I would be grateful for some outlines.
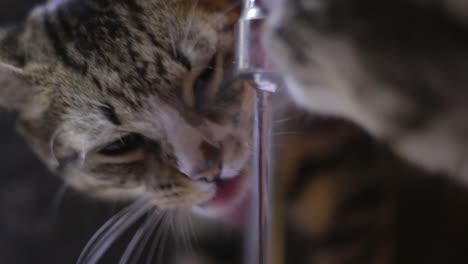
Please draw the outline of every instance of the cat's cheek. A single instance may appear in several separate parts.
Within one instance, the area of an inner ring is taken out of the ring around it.
[[[72,187],[78,191],[86,194],[97,199],[112,201],[123,201],[135,199],[145,194],[146,190],[145,186],[137,184],[130,186],[126,188],[120,188],[116,187],[112,181],[99,179],[72,166],[64,172],[64,178],[66,185]]]

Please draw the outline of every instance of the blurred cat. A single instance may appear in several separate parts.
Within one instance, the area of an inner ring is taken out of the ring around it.
[[[431,172],[442,172],[467,180],[468,174],[467,158],[468,112],[468,77],[466,73],[468,66],[468,4],[461,0],[436,0],[432,1],[406,0],[379,1],[361,0],[344,1],[328,0],[280,0],[271,2],[272,15],[266,28],[265,43],[273,59],[284,74],[291,94],[299,104],[310,110],[330,115],[345,117],[357,123],[385,142],[404,158]]]

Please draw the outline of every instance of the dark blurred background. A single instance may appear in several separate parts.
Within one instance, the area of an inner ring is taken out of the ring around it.
[[[50,174],[31,152],[23,140],[16,134],[15,129],[14,114],[0,112],[0,144],[1,148],[0,177],[0,264],[26,264],[37,263],[60,264],[75,263],[77,257],[87,241],[105,220],[116,211],[116,209],[87,199],[69,190],[64,189],[61,181],[56,177]],[[32,7],[43,1],[35,0],[0,0],[0,25],[17,22],[24,18]]]

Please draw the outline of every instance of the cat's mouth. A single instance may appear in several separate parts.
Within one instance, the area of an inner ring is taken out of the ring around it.
[[[196,206],[195,210],[204,215],[219,218],[233,224],[239,225],[244,222],[249,203],[248,194],[249,175],[246,170],[244,170],[236,176],[228,179],[222,179],[215,182],[215,191],[212,197],[208,200]]]
[[[209,205],[211,204],[214,205],[219,205],[228,204],[238,196],[238,193],[242,187],[242,183],[245,177],[245,172],[232,178],[224,180],[220,180],[216,182],[216,191],[212,199],[205,204]]]

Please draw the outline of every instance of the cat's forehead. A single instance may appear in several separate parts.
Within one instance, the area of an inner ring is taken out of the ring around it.
[[[62,116],[64,126],[76,135],[85,132],[93,137],[98,133],[119,126],[130,124],[134,127],[143,124],[139,129],[151,126],[153,132],[161,127],[160,122],[161,112],[164,108],[182,114],[186,121],[192,125],[200,123],[198,119],[186,114],[178,90],[184,81],[184,77],[200,62],[206,63],[216,53],[220,30],[227,24],[235,23],[239,1],[192,1],[186,0],[164,1],[142,1],[71,0],[61,1],[49,1],[38,20],[50,46],[48,53],[51,57],[48,70],[41,76],[53,101],[50,110],[57,116]]]
[[[90,93],[127,100],[130,105],[142,100],[138,98],[161,93],[167,97],[175,96],[168,94],[179,84],[181,76],[199,63],[207,60],[216,52],[218,37],[218,25],[223,19],[218,21],[206,19],[206,15],[196,11],[198,5],[208,5],[202,1],[174,1],[175,7],[160,1],[116,1],[112,7],[103,11],[87,5],[91,2],[107,2],[105,1],[52,1],[48,5],[54,7],[54,12],[46,12],[43,19],[44,29],[53,45],[57,66],[50,78],[69,89],[79,91],[98,90]],[[210,9],[223,10],[218,6],[222,1],[215,5]]]
[[[41,17],[33,23],[41,25],[51,43],[56,54],[66,65],[74,68],[78,71],[88,71],[87,63],[95,62],[101,65],[107,65],[115,70],[115,64],[144,63],[148,61],[177,61],[185,66],[200,60],[214,52],[217,39],[217,31],[234,24],[237,19],[240,1],[202,1],[180,0],[168,1],[142,0],[138,1],[74,0],[53,0],[37,9],[32,17]],[[134,58],[138,56],[143,58]]]

